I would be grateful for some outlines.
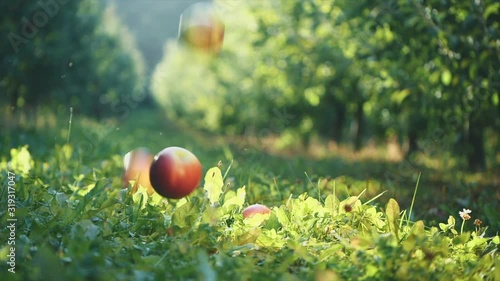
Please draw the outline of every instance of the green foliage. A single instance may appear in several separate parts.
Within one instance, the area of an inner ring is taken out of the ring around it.
[[[183,49],[172,42],[168,42],[163,60],[158,66],[152,81],[152,92],[170,117],[210,131],[261,136],[277,135],[282,138],[282,145],[293,145],[293,140],[308,144],[317,137],[352,143],[359,150],[367,139],[385,139],[389,134],[409,143],[408,153],[419,152],[427,155],[442,150],[451,151],[463,157],[459,164],[474,170],[485,170],[488,150],[495,154],[497,144],[488,145],[485,135],[491,132],[493,139],[498,140],[499,71],[499,45],[498,4],[493,0],[475,2],[409,1],[363,1],[356,3],[349,1],[322,1],[318,0],[296,1],[279,0],[239,3],[237,9],[220,3],[220,13],[226,23],[226,34],[223,49],[217,56],[207,56]],[[283,120],[275,117],[275,113],[286,111],[292,118]],[[489,157],[490,164],[496,162]]]
[[[189,197],[178,200],[167,200],[155,194],[150,197],[142,186],[137,193],[132,194],[132,184],[123,190],[118,176],[122,169],[121,156],[109,152],[83,162],[71,144],[53,146],[50,158],[31,157],[27,147],[12,148],[9,160],[0,162],[2,187],[6,184],[6,171],[16,172],[16,274],[7,273],[6,259],[8,248],[5,244],[0,247],[2,276],[8,276],[9,280],[41,280],[49,277],[55,280],[106,280],[117,278],[125,280],[259,280],[264,278],[292,280],[322,280],[319,276],[333,276],[340,280],[496,280],[498,273],[500,239],[497,234],[491,237],[485,236],[485,227],[461,233],[456,230],[456,219],[452,216],[438,228],[425,226],[422,221],[412,222],[403,215],[396,200],[390,199],[384,211],[378,208],[373,200],[364,199],[364,190],[357,195],[340,198],[336,189],[323,197],[314,198],[311,191],[294,196],[284,184],[280,192],[268,192],[268,201],[285,193],[285,200],[271,207],[271,214],[244,218],[241,213],[244,207],[253,203],[255,185],[222,188],[223,177],[219,167],[207,169],[204,183],[205,189],[199,188]],[[30,165],[30,169],[13,168],[13,163]],[[227,168],[225,175],[230,177],[239,170]],[[8,228],[1,228],[0,237],[8,237]],[[0,219],[7,220],[7,212],[1,211]],[[5,196],[1,195],[0,204],[7,205]]]
[[[34,162],[28,150],[28,145],[21,147],[18,149],[15,148],[11,149],[10,153],[11,159],[8,166],[11,171],[18,174],[25,176],[29,174],[29,172],[34,164]]]
[[[243,143],[211,137],[184,127],[180,129],[150,112],[123,120],[143,97],[142,78],[144,69],[131,37],[110,8],[99,2],[13,1],[0,3],[0,31],[8,36],[0,42],[2,53],[0,86],[2,111],[8,118],[12,107],[28,111],[42,104],[56,113],[38,115],[32,126],[17,127],[4,117],[0,151],[0,206],[0,220],[8,221],[15,188],[15,235],[16,275],[7,272],[12,229],[0,228],[0,280],[439,280],[500,280],[498,190],[483,188],[483,182],[496,184],[496,175],[456,173],[452,168],[424,169],[421,191],[411,199],[412,176],[399,180],[419,169],[413,161],[434,161],[428,158],[412,158],[400,164],[338,157],[320,150],[318,158],[263,153],[266,137],[281,136],[276,143],[281,147],[293,146],[297,140],[307,145],[315,137],[352,142],[359,149],[365,139],[392,136],[425,142],[421,152],[428,155],[456,144],[471,168],[483,168],[481,156],[491,150],[490,163],[497,163],[499,95],[498,18],[500,7],[495,1],[363,1],[359,2],[310,0],[239,1],[237,8],[226,7],[222,14],[227,24],[225,47],[216,57],[192,52],[170,43],[151,83],[156,98],[171,118],[210,131],[244,135]],[[121,182],[122,155],[138,145],[151,147],[153,151],[175,144],[194,150],[208,169],[220,160],[233,163],[222,172],[224,164],[206,170],[204,186],[182,200],[167,200],[140,187],[135,193]],[[241,211],[247,206],[256,203],[268,204],[272,213],[243,218]],[[456,217],[457,204],[473,209],[475,222],[464,217]],[[113,114],[115,118],[96,121],[83,118],[80,113]],[[63,112],[73,105],[77,122],[68,128]],[[384,190],[392,197],[385,203]],[[457,160],[445,153],[448,162]]]
[[[208,199],[209,197],[210,204],[214,205],[218,201],[220,196],[222,192],[223,184],[224,186],[221,170],[217,167],[213,167],[207,171],[204,181],[204,189],[207,193]]]
[[[122,114],[118,105],[125,100],[131,100],[136,103],[144,99],[144,68],[142,59],[130,35],[113,12],[112,6],[106,7],[105,2],[87,1],[64,1],[46,0],[47,1],[7,2],[1,4],[2,24],[2,33],[8,37],[0,43],[0,49],[4,55],[0,68],[2,75],[0,82],[0,88],[3,94],[0,99],[4,109],[12,110],[19,109],[25,112],[37,111],[41,105],[57,111],[65,111],[72,106],[76,112],[101,116],[109,113]]]
[[[391,198],[388,203],[386,208],[386,212],[385,212],[387,219],[387,223],[391,232],[395,235],[398,240],[399,238],[399,222],[396,220],[399,218],[400,214],[400,208],[396,200],[395,200]]]

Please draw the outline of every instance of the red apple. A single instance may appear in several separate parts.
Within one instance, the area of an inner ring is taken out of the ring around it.
[[[246,218],[250,217],[256,214],[269,214],[271,211],[267,206],[259,204],[253,204],[255,205],[251,205],[244,209],[243,213],[243,217]]]
[[[212,3],[204,2],[191,5],[183,12],[180,19],[179,30],[179,40],[196,49],[211,53],[216,53],[221,49],[223,42],[225,25],[217,15]]]
[[[153,194],[154,190],[150,183],[149,172],[151,164],[155,156],[146,148],[140,147],[135,149],[128,152],[124,157],[124,167],[122,179],[124,186],[128,186],[130,180],[135,180],[136,182],[133,188],[132,192],[136,192],[139,184],[140,185],[147,189],[149,194]]]
[[[155,157],[150,169],[150,180],[153,187],[157,193],[165,197],[173,199],[179,199],[193,192],[200,182],[202,177],[202,168],[201,164],[195,155],[188,150],[180,147],[168,147],[159,152]]]

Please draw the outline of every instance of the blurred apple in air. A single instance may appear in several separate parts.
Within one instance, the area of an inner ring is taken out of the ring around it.
[[[201,2],[189,6],[181,15],[179,27],[179,41],[198,50],[201,50],[210,53],[218,53],[223,45],[225,27],[223,22],[217,14],[213,4],[208,2]]]
[[[131,192],[135,193],[137,190],[139,185],[147,189],[149,194],[153,194],[154,190],[150,182],[149,172],[152,161],[153,163],[154,156],[148,149],[143,147],[139,147],[128,152],[124,157],[124,168],[122,180],[124,185],[127,187],[129,185],[129,181],[134,180],[136,181]]]

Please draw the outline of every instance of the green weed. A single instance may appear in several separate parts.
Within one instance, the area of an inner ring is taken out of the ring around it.
[[[55,145],[40,137],[37,144],[16,146],[0,159],[1,180],[1,206],[7,206],[7,171],[15,173],[16,217],[15,249],[16,257],[15,274],[8,272],[9,245],[5,242],[0,243],[0,276],[2,280],[303,280],[500,280],[499,236],[472,214],[480,212],[471,207],[470,219],[458,215],[458,208],[434,225],[413,218],[418,216],[414,208],[422,204],[416,189],[408,212],[389,191],[380,190],[373,180],[365,181],[348,176],[322,177],[308,171],[306,177],[271,170],[262,162],[284,163],[267,155],[256,154],[253,163],[245,163],[240,159],[229,160],[224,157],[232,154],[230,144],[218,149],[210,149],[210,143],[198,143],[177,133],[170,136],[167,141],[163,135],[151,133],[145,145],[156,151],[166,146],[183,144],[198,155],[204,165],[206,175],[202,184],[191,196],[178,200],[167,200],[156,194],[150,196],[142,186],[132,194],[133,181],[127,187],[121,183],[122,155],[144,140],[125,136],[120,130],[110,130],[86,155],[78,145],[83,127],[92,126],[98,133],[105,126],[87,121],[73,123],[69,144],[64,133],[59,134]],[[259,215],[244,219],[242,210],[253,203],[265,203],[271,210],[270,215]],[[1,228],[0,235],[2,241],[8,241],[9,229]],[[7,221],[8,215],[6,208],[1,208],[0,220]],[[462,219],[459,227],[455,217]],[[135,134],[145,129],[137,127]]]

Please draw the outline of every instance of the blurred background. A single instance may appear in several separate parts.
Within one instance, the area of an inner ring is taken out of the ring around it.
[[[2,129],[1,155],[7,155],[10,148],[31,142],[17,133],[31,130],[35,135],[57,126],[59,120],[67,121],[71,107],[73,114],[99,120],[129,121],[131,112],[142,110],[141,119],[161,117],[165,122],[214,136],[222,136],[236,155],[251,146],[264,153],[285,156],[301,155],[314,161],[340,156],[349,169],[339,168],[342,172],[364,179],[369,176],[387,184],[406,185],[411,190],[420,171],[427,171],[428,184],[439,194],[451,194],[459,188],[465,192],[456,202],[462,205],[490,201],[484,212],[494,213],[498,210],[500,159],[500,2],[493,0],[460,1],[348,0],[222,0],[210,2],[216,15],[225,25],[223,47],[214,52],[193,49],[178,42],[180,14],[190,5],[200,1],[97,1],[93,0],[71,1],[42,0],[38,1],[4,1],[0,4],[1,24],[0,100]],[[337,166],[327,166],[322,172],[338,177]]]

